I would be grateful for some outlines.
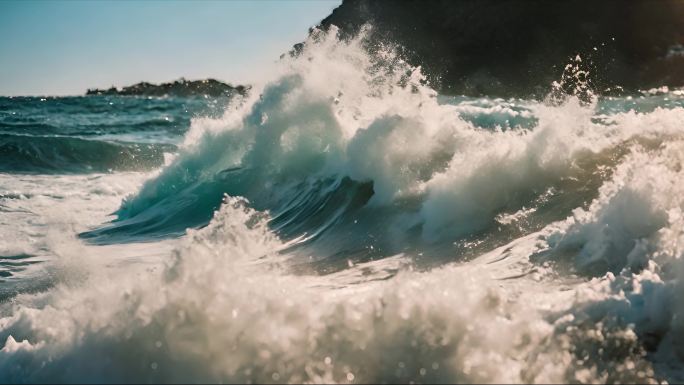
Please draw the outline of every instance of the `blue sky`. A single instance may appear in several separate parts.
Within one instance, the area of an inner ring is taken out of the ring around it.
[[[87,88],[131,85],[139,81],[163,82],[180,78],[195,79],[211,77],[234,83],[248,83],[260,78],[273,64],[281,54],[306,37],[308,29],[330,13],[342,0],[260,0],[190,1],[99,1],[0,0],[0,95],[70,95],[83,94]]]

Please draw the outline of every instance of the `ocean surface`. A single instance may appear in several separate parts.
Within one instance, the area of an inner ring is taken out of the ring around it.
[[[340,43],[334,35],[314,34],[299,58],[287,58],[245,98],[227,99],[117,96],[0,98],[0,382],[323,382],[327,383],[408,382],[678,382],[684,375],[684,91],[664,88],[622,97],[568,96],[534,100],[438,96],[420,74],[387,49],[371,56],[362,49],[360,39]]]

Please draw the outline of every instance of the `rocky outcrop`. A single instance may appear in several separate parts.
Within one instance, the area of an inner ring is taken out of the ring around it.
[[[566,66],[579,54],[584,67],[590,71],[591,86],[598,92],[633,91],[666,85],[684,86],[684,0],[403,0],[345,0],[320,25],[323,29],[334,24],[346,35],[353,35],[366,23],[373,25],[372,40],[398,43],[403,56],[414,65],[421,65],[430,80],[440,91],[453,94],[515,96],[543,95],[549,91],[553,82],[561,79]]]
[[[231,97],[237,94],[241,95],[245,95],[250,87],[242,86],[233,86],[214,79],[209,79],[192,81],[188,81],[184,79],[180,79],[170,83],[154,84],[146,82],[142,82],[126,87],[119,89],[114,87],[107,89],[89,89],[85,95],[124,95],[147,96],[177,96],[181,97],[192,96]]]

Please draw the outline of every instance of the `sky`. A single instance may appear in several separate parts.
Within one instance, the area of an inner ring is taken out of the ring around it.
[[[131,85],[140,81],[165,82],[184,77],[189,80],[194,79],[214,78],[236,84],[247,84],[255,81],[271,68],[282,53],[286,52],[296,43],[304,40],[310,27],[314,26],[340,4],[341,0],[277,0],[171,1],[149,0],[145,1],[25,0],[0,0],[0,95],[80,95],[89,88]]]

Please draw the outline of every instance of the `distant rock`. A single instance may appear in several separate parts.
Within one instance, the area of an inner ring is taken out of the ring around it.
[[[402,54],[412,65],[420,65],[434,87],[445,93],[473,95],[508,96],[542,96],[548,92],[553,82],[561,80],[568,63],[576,63],[575,56],[580,55],[583,67],[590,71],[590,80],[595,91],[602,93],[623,89],[629,92],[663,86],[677,87],[684,86],[684,0],[404,0],[345,0],[319,25],[324,29],[335,24],[345,36],[354,35],[366,22],[373,26],[371,42],[388,41],[399,45]]]
[[[214,79],[210,79],[189,81],[183,78],[169,83],[154,84],[146,82],[142,82],[126,87],[120,89],[113,87],[106,89],[88,89],[85,95],[114,95],[137,96],[174,96],[183,97],[190,96],[231,97],[235,95],[244,95],[248,92],[250,87],[241,85],[233,86]]]

